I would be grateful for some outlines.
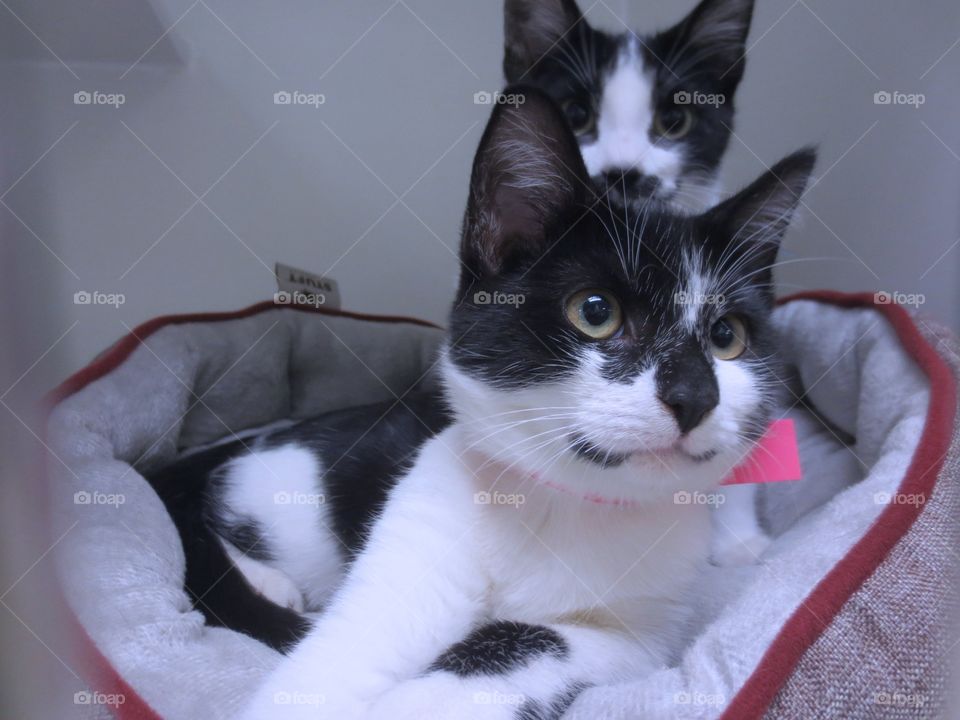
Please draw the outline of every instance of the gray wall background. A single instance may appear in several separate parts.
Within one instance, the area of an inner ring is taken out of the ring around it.
[[[0,9],[5,106],[2,114],[4,183],[0,219],[24,288],[43,287],[42,323],[27,323],[39,354],[71,327],[49,358],[52,378],[74,369],[140,321],[161,313],[234,309],[272,295],[276,260],[334,276],[341,284],[345,308],[364,311],[408,313],[442,322],[454,282],[456,247],[470,161],[490,107],[473,104],[474,91],[496,89],[500,83],[501,5],[498,1],[379,0],[276,3],[178,0],[27,3],[22,0]],[[901,0],[758,0],[736,132],[724,170],[729,190],[749,180],[786,153],[810,142],[821,145],[820,182],[810,191],[800,222],[787,243],[780,278],[784,291],[809,286],[925,293],[925,310],[958,328],[960,153],[960,7],[952,0],[911,3]],[[597,0],[588,14],[599,25],[650,30],[674,22],[692,6],[694,0]],[[119,309],[72,304],[77,290],[123,293],[126,303]],[[273,94],[282,89],[325,94],[320,108],[274,105]],[[875,91],[924,93],[923,107],[874,105]],[[125,94],[121,108],[73,104],[75,91]]]
[[[473,93],[500,86],[501,3],[497,0],[293,0],[286,2],[211,0],[0,1],[0,279],[3,340],[0,344],[0,423],[5,471],[0,512],[8,541],[0,561],[0,616],[6,701],[16,717],[67,716],[79,680],[55,641],[60,633],[46,607],[50,557],[38,554],[40,524],[22,498],[33,496],[37,458],[53,463],[40,442],[42,419],[34,410],[35,398],[137,324],[158,314],[235,309],[268,298],[274,293],[273,263],[277,260],[336,277],[349,310],[411,314],[442,322],[456,275],[455,250],[471,158],[490,108],[473,104]],[[954,0],[758,0],[737,129],[723,173],[731,191],[788,152],[810,142],[821,145],[820,178],[786,244],[780,278],[784,290],[817,287],[882,290],[924,295],[924,311],[960,331],[960,217],[960,5]],[[588,15],[606,27],[649,30],[675,22],[695,0],[598,0]],[[276,106],[272,94],[283,89],[326,95],[320,108]],[[878,90],[925,94],[921,108],[873,104]],[[120,308],[73,304],[78,290],[124,294]],[[125,94],[121,108],[74,104],[77,91]]]

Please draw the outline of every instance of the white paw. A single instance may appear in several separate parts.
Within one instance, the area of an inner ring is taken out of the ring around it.
[[[230,554],[232,559],[247,581],[256,592],[276,604],[298,612],[303,612],[305,608],[303,595],[290,577],[283,572],[261,562],[238,553],[236,555]]]
[[[735,538],[731,536],[725,536],[722,541],[716,543],[713,552],[713,560],[715,564],[722,567],[750,565],[759,563],[763,554],[772,542],[770,538],[764,534],[760,533],[740,538]]]
[[[431,675],[402,683],[382,696],[374,703],[366,720],[514,720],[526,700],[521,694],[484,687],[497,681],[492,678],[463,680],[449,673],[436,673]]]
[[[301,613],[305,610],[303,595],[292,580],[285,574],[270,567],[271,573],[265,573],[254,586],[257,592],[276,604]]]

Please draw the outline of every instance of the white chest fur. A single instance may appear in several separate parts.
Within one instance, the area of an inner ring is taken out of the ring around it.
[[[464,560],[475,563],[485,582],[484,610],[492,618],[506,618],[534,623],[570,622],[611,626],[632,633],[660,632],[674,625],[685,605],[686,591],[707,559],[710,539],[709,513],[705,506],[674,504],[669,500],[648,506],[604,504],[561,492],[510,469],[487,462],[478,454],[458,452],[463,441],[454,428],[428,444],[406,482],[442,482],[437,494],[459,501],[448,510],[462,515],[465,534],[461,541],[470,547]]]
[[[574,498],[543,497],[557,491],[541,488],[530,493],[525,500],[537,507],[483,506],[483,533],[476,539],[481,548],[479,557],[490,580],[490,605],[493,616],[543,622],[557,621],[574,615],[603,616],[631,625],[647,611],[643,606],[647,601],[658,604],[665,598],[681,598],[706,557],[709,538],[709,519],[705,509],[687,506],[654,510],[599,506]],[[639,621],[646,626],[653,618],[647,617]]]
[[[544,675],[563,684],[585,680],[628,678],[668,662],[683,638],[686,590],[708,554],[709,519],[703,506],[675,505],[668,500],[642,505],[602,505],[540,484],[528,474],[504,472],[466,452],[456,425],[426,443],[412,469],[399,482],[374,526],[365,550],[356,558],[344,583],[312,631],[258,693],[248,718],[273,718],[275,693],[321,687],[327,700],[322,717],[364,718],[364,703],[404,680],[413,680],[445,650],[489,618],[566,628],[567,641],[576,641],[569,667],[586,675]],[[549,682],[548,696],[564,689]]]

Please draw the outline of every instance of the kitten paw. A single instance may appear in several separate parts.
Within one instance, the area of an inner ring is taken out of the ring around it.
[[[304,612],[305,606],[302,594],[290,578],[281,572],[275,571],[276,575],[264,579],[261,583],[254,586],[257,592],[276,604],[299,613]]]
[[[305,608],[303,595],[290,577],[283,572],[258,561],[244,557],[233,560],[242,573],[247,581],[256,592],[277,605],[302,613]]]
[[[764,534],[755,534],[741,539],[730,537],[716,544],[713,553],[713,564],[723,567],[751,565],[759,563],[763,554],[772,542],[770,538]]]

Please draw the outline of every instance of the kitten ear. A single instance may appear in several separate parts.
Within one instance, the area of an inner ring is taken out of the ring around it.
[[[574,0],[506,0],[504,8],[505,53],[504,60],[504,73],[508,83],[522,82],[530,69],[540,61],[561,38],[583,18]]]
[[[682,75],[688,75],[691,68],[684,68],[684,58],[696,56],[698,65],[709,64],[717,71],[712,74],[721,78],[725,86],[735,88],[743,74],[747,39],[752,19],[754,0],[702,0],[686,18],[668,32],[675,34],[674,43],[681,51],[669,59],[668,63]]]
[[[569,223],[589,192],[589,176],[584,165],[577,142],[560,110],[550,98],[539,90],[515,86],[504,91],[503,96],[518,100],[513,104],[498,104],[486,128],[474,161],[461,250],[461,261],[478,275],[497,274],[509,260],[544,252],[553,231]]]
[[[745,189],[701,216],[714,240],[724,243],[723,251],[728,255],[744,258],[744,265],[759,271],[773,266],[782,240],[809,181],[816,159],[816,149],[806,148],[783,159]],[[761,282],[770,282],[769,273],[759,273]],[[722,229],[719,235],[713,234],[718,226]]]

